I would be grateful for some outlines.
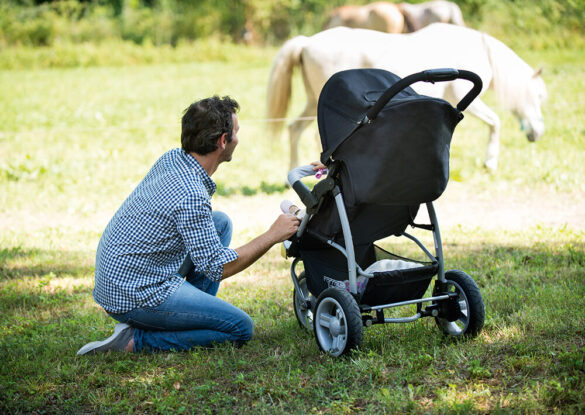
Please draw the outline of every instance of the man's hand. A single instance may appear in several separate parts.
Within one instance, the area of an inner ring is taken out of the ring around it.
[[[286,240],[297,232],[300,224],[300,220],[295,216],[291,214],[281,214],[271,226],[267,233],[268,233],[275,244]]]
[[[266,232],[257,237],[248,243],[240,247],[235,249],[238,254],[238,258],[231,262],[225,264],[223,270],[223,278],[227,278],[241,271],[249,266],[253,263],[269,250],[272,246],[287,239],[295,233],[296,233],[300,224],[300,220],[292,214],[281,214]]]

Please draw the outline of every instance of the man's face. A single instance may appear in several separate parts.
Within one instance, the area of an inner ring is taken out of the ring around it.
[[[232,140],[228,143],[227,143],[224,151],[222,154],[222,161],[231,161],[234,150],[237,145],[239,141],[238,137],[239,125],[238,118],[236,114],[232,113],[233,128],[232,135]]]

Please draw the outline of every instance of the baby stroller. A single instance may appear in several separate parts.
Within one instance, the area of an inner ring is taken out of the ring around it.
[[[291,275],[294,286],[293,298],[295,315],[301,327],[313,330],[320,350],[339,357],[362,344],[363,328],[374,324],[411,322],[423,317],[432,317],[446,335],[475,337],[481,330],[484,322],[484,304],[479,288],[470,276],[459,270],[445,271],[438,221],[432,204],[445,190],[449,176],[449,149],[454,128],[463,117],[462,112],[482,90],[482,80],[473,72],[451,69],[433,69],[414,74],[402,79],[387,71],[376,69],[356,69],[337,73],[328,80],[321,93],[318,105],[318,124],[323,150],[320,161],[328,167],[328,176],[309,189],[300,179],[314,174],[312,166],[297,167],[288,174],[288,181],[306,207],[306,213],[296,234],[283,244],[283,256],[292,258]],[[474,85],[454,109],[447,101],[417,94],[409,85],[419,81],[432,82],[452,81],[460,78],[471,81]],[[374,243],[389,236],[407,237],[421,249],[422,261],[396,256]],[[405,231],[409,225],[432,233],[435,247],[434,256],[420,240]],[[386,317],[383,311],[403,306],[416,306],[416,314],[406,317]],[[418,224],[413,221],[421,204],[425,204],[430,223]],[[435,275],[431,296],[424,296]]]

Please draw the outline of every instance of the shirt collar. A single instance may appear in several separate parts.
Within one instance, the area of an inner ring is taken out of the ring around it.
[[[217,186],[197,160],[195,157],[183,150],[182,149],[182,153],[188,165],[192,167],[197,175],[200,176],[201,179],[210,197],[215,193]]]

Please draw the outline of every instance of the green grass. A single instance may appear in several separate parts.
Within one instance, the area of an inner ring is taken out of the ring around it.
[[[189,42],[181,42],[173,47],[169,45],[153,46],[152,44],[138,45],[130,41],[125,41],[118,39],[110,39],[99,42],[86,42],[76,43],[69,41],[62,41],[50,46],[43,47],[23,46],[6,46],[0,49],[0,69],[12,70],[29,69],[89,67],[104,66],[120,66],[141,64],[149,65],[156,64],[225,61],[244,56],[247,61],[254,60],[262,60],[265,50],[257,47],[243,48],[234,44],[213,39],[208,39]]]
[[[79,358],[74,353],[86,342],[108,336],[115,324],[92,300],[94,254],[99,237],[111,215],[163,151],[178,146],[180,112],[193,100],[213,94],[232,94],[242,104],[240,144],[230,165],[222,165],[214,177],[220,188],[214,204],[235,218],[234,244],[239,245],[266,228],[277,214],[279,200],[293,195],[282,187],[288,159],[287,140],[268,136],[263,124],[266,80],[274,50],[247,52],[241,49],[228,61],[132,66],[0,71],[0,234],[0,413],[81,413],[320,413],[324,414],[383,413],[582,413],[585,409],[585,227],[531,225],[525,229],[490,229],[468,224],[442,229],[447,267],[461,269],[472,275],[482,290],[487,312],[485,329],[476,340],[456,342],[442,336],[432,320],[365,329],[363,348],[345,359],[333,359],[319,353],[313,336],[298,329],[292,308],[292,286],[288,272],[289,262],[280,257],[276,248],[245,272],[223,283],[220,296],[245,310],[255,320],[255,338],[240,350],[228,345],[182,353],[142,354],[110,354]],[[538,194],[580,199],[585,191],[584,54],[582,50],[520,51],[532,66],[543,64],[550,97],[544,108],[547,131],[541,142],[528,144],[512,115],[496,107],[503,121],[500,169],[489,175],[482,168],[487,128],[468,116],[457,129],[452,148],[452,177],[471,194],[505,188],[509,194],[527,189]],[[301,161],[312,161],[319,155],[312,130],[303,135]],[[294,113],[302,108],[302,86],[295,82]]]
[[[484,331],[476,340],[457,342],[444,338],[431,320],[405,325],[391,325],[366,329],[362,350],[345,359],[333,359],[319,354],[313,336],[299,330],[291,309],[291,286],[284,261],[274,252],[237,279],[226,282],[220,296],[244,308],[256,321],[256,336],[242,350],[228,346],[175,354],[140,355],[111,354],[79,358],[74,353],[87,340],[108,336],[114,323],[92,303],[90,254],[49,250],[9,249],[0,253],[2,314],[0,350],[5,363],[0,371],[1,395],[5,411],[99,412],[154,412],[181,411],[201,413],[380,413],[409,412],[456,413],[502,411],[577,413],[583,410],[582,394],[585,390],[583,332],[585,317],[583,313],[585,250],[583,232],[542,229],[526,233],[494,232],[460,231],[450,236],[446,249],[448,266],[464,269],[474,275],[483,293],[488,314]]]

